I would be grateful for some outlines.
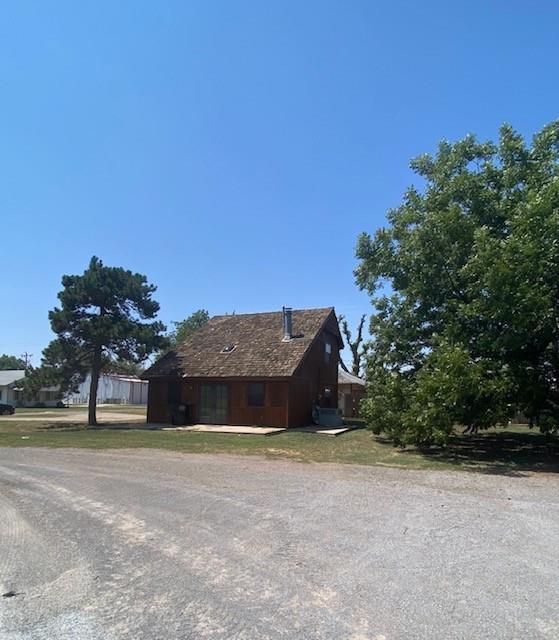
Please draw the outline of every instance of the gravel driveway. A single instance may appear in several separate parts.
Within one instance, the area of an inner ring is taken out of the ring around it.
[[[16,592],[14,597],[0,597],[0,636],[1,640],[162,639],[319,639],[384,640],[403,639],[559,638],[559,478],[549,475],[511,477],[311,464],[253,458],[177,454],[150,450],[107,452],[0,448],[0,593]]]

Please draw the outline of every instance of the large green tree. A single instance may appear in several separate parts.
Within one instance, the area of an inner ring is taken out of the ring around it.
[[[58,387],[58,398],[63,399],[67,393],[76,391],[81,383],[86,379],[87,373],[91,370],[92,360],[92,352],[86,348],[78,346],[75,341],[60,337],[51,341],[42,353],[41,365],[37,367],[28,367],[25,377],[20,384],[25,399],[31,401],[37,398],[39,391],[44,387]],[[106,352],[102,355],[101,366],[101,372],[138,376],[142,373],[143,369],[140,364],[129,360],[116,359]]]
[[[388,224],[373,235],[362,234],[358,240],[356,278],[360,287],[369,291],[376,309],[371,320],[372,343],[368,361],[369,392],[362,408],[374,430],[387,432],[396,443],[445,444],[458,424],[473,432],[503,422],[520,410],[545,432],[557,431],[559,418],[559,120],[541,129],[529,144],[508,125],[502,126],[498,142],[479,143],[473,135],[453,144],[443,140],[435,155],[422,155],[410,164],[425,184],[408,189],[400,206],[388,212]]]
[[[0,357],[0,370],[22,370],[27,368],[27,362],[21,358],[11,355],[6,354],[2,354]]]
[[[80,375],[86,367],[91,373],[91,383],[89,400],[88,425],[95,425],[97,390],[100,373],[112,362],[116,360],[139,363],[145,361],[150,354],[159,350],[166,344],[165,327],[161,322],[154,320],[159,310],[159,304],[151,297],[157,288],[148,283],[146,276],[118,267],[106,267],[98,257],[93,257],[83,275],[65,275],[62,279],[63,290],[58,294],[60,305],[49,313],[51,327],[58,337],[47,349],[46,357],[51,359],[50,366],[59,370],[60,377],[71,381],[71,370]]]
[[[173,322],[174,329],[169,336],[170,349],[174,349],[193,333],[206,324],[209,320],[209,314],[207,310],[203,309],[199,309],[191,314],[181,322]]]

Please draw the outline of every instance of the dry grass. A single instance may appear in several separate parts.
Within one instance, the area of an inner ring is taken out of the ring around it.
[[[474,436],[457,435],[448,450],[434,449],[424,452],[409,448],[404,450],[395,448],[388,442],[364,429],[358,429],[336,437],[289,431],[269,436],[203,433],[197,432],[103,428],[87,429],[84,422],[41,422],[17,421],[17,417],[9,419],[0,419],[0,446],[73,447],[100,449],[115,448],[154,448],[195,453],[225,453],[286,458],[303,462],[328,462],[426,469],[460,469],[494,473],[520,474],[529,471],[558,471],[559,448],[556,439],[551,440],[522,426],[518,426]],[[119,407],[113,411],[125,411]]]

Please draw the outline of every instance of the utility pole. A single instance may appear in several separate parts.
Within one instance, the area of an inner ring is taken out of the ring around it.
[[[22,353],[20,357],[22,358],[21,359],[25,361],[25,368],[27,371],[31,365],[30,360],[33,355],[27,352]]]

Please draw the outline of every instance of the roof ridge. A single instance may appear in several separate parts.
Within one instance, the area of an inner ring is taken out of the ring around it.
[[[312,309],[295,310],[293,314],[293,340],[283,341],[282,311],[263,312],[212,317],[209,322],[179,344],[174,352],[170,352],[143,374],[143,378],[164,375],[181,375],[185,377],[290,377],[307,353],[309,345],[314,342],[335,312],[334,307],[321,307]],[[222,348],[233,343],[236,348],[225,353]]]
[[[256,315],[263,315],[280,314],[284,311],[281,309],[277,310],[258,312],[238,313],[222,314],[218,314],[211,316],[211,319],[215,318],[230,317],[240,317]],[[298,309],[292,308],[291,309],[293,313],[297,312],[306,311],[327,311],[329,312],[335,308],[334,306],[329,306],[327,307],[320,307],[302,308]]]

